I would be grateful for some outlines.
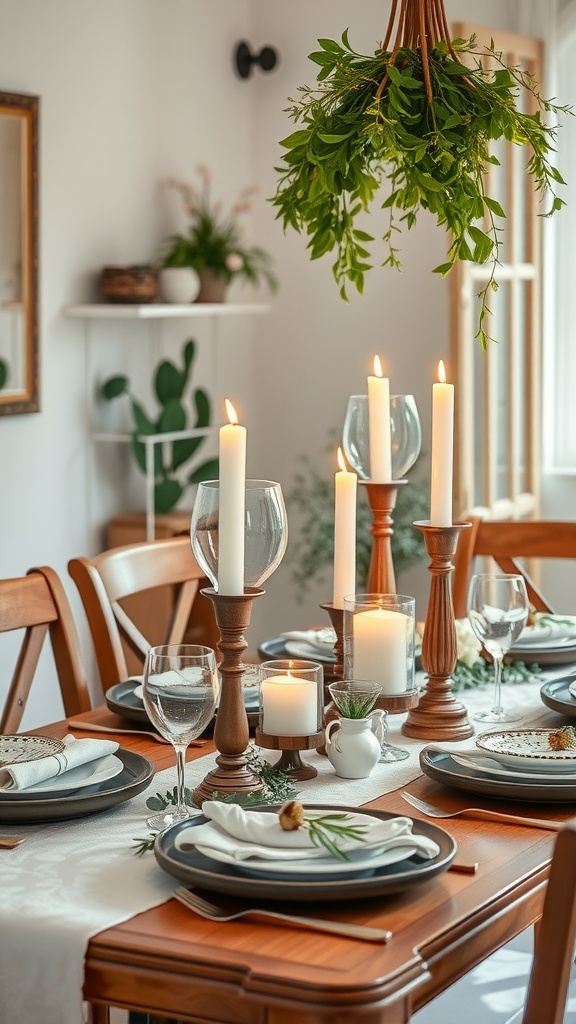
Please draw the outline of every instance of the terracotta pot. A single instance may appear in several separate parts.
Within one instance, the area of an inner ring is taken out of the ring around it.
[[[211,268],[207,268],[199,272],[200,282],[200,290],[195,302],[214,303],[224,303],[226,296],[227,283],[224,277],[216,275]]]

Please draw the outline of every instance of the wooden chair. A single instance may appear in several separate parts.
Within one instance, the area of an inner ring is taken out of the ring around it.
[[[452,588],[455,618],[465,618],[467,613],[467,594],[474,561],[477,556],[491,557],[503,573],[519,573],[524,577],[530,602],[536,610],[552,612],[553,608],[530,577],[526,567],[518,560],[525,559],[563,559],[576,558],[576,522],[566,521],[544,521],[528,520],[484,521],[477,517],[470,517],[471,527],[461,531],[454,561]]]
[[[505,1024],[548,1024],[561,1024],[564,1018],[569,985],[574,956],[574,947],[576,939],[576,819],[572,819],[562,828],[557,837],[544,902],[543,913],[536,930],[534,956],[524,1009],[513,1015]]]
[[[66,715],[71,716],[91,708],[90,696],[82,663],[78,638],[69,603],[60,578],[50,567],[32,568],[25,577],[0,580],[0,632],[25,630],[12,680],[0,718],[0,733],[15,733],[19,728],[46,636],[50,638]]]
[[[187,634],[191,611],[200,587],[209,584],[192,553],[189,536],[178,536],[173,538],[127,545],[106,551],[90,559],[80,557],[72,559],[68,566],[70,574],[77,586],[86,614],[94,645],[103,691],[130,677],[126,654],[131,651],[136,656],[139,666],[143,666],[146,654],[151,644],[178,643],[185,639],[213,646],[217,639],[215,623],[204,628],[201,635]],[[129,614],[126,600],[140,594],[146,600],[153,600],[152,591],[162,587],[172,587],[167,627],[161,636],[145,636],[134,620],[134,610]],[[210,607],[210,614],[213,618],[210,602],[202,598]]]

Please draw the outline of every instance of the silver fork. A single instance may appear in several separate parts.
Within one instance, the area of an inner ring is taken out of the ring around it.
[[[259,917],[283,921],[310,929],[367,941],[385,943],[391,939],[392,933],[387,930],[344,922],[336,922],[320,919],[303,917],[259,908],[231,909],[224,900],[220,905],[213,904],[195,892],[181,886],[174,891],[174,898],[206,919],[225,922],[248,916]]]
[[[491,820],[556,831],[564,826],[565,822],[517,815],[501,812],[471,807],[452,812],[446,812],[418,798],[407,792],[402,792],[403,799],[427,816],[435,818],[449,818],[461,816],[475,818],[481,820]]]

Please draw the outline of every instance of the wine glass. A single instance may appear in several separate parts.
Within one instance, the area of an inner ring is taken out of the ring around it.
[[[186,807],[184,777],[186,751],[190,742],[202,733],[213,717],[217,700],[219,686],[215,654],[211,648],[193,644],[173,644],[149,648],[145,663],[143,679],[143,701],[148,716],[160,734],[174,746],[176,752],[177,774],[177,808],[147,818],[147,824],[154,829],[163,830],[173,823],[189,817],[191,811]]]
[[[392,480],[401,480],[415,462],[420,452],[421,444],[421,426],[415,401],[413,395],[391,395],[390,399],[391,453]],[[370,480],[370,451],[368,395],[353,395],[349,398],[343,431],[343,448],[349,464],[362,480]]]
[[[518,639],[526,624],[529,607],[525,581],[521,575],[499,575],[479,574],[472,577],[468,597],[468,616],[473,632],[494,661],[494,700],[491,710],[476,712],[474,720],[495,724],[512,722],[520,719],[521,715],[503,710],[501,698],[501,680],[503,656]]]
[[[288,536],[286,511],[280,484],[264,480],[245,480],[244,587],[259,587],[279,565],[286,550]],[[218,589],[218,565],[219,549],[218,538],[219,480],[203,481],[199,484],[191,520],[191,541],[194,555],[217,591]]]

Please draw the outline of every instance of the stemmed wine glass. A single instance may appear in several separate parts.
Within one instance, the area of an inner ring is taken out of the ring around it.
[[[286,512],[280,483],[264,480],[245,480],[244,587],[259,587],[279,565],[286,550],[288,536]],[[218,591],[218,565],[219,551],[218,534],[219,512],[219,480],[201,482],[198,487],[191,520],[191,542],[194,555]]]
[[[215,655],[212,649],[201,645],[174,644],[151,647],[145,661],[143,680],[143,700],[148,716],[161,735],[173,745],[176,751],[177,771],[177,808],[147,818],[147,824],[154,829],[163,830],[173,823],[189,817],[191,811],[186,807],[184,776],[186,751],[190,742],[202,733],[213,717],[217,700],[219,686]]]
[[[512,722],[520,719],[521,715],[503,710],[501,698],[501,675],[504,655],[518,639],[526,624],[529,607],[525,581],[521,575],[499,575],[479,574],[472,577],[468,597],[468,616],[473,632],[494,660],[494,697],[492,710],[478,712],[473,716],[475,720],[495,724]]]
[[[421,427],[417,408],[413,395],[390,395],[391,456],[392,478],[395,481],[402,479],[418,458],[421,446]],[[367,395],[353,395],[349,398],[343,431],[343,447],[348,462],[362,480],[370,480],[369,408]]]

